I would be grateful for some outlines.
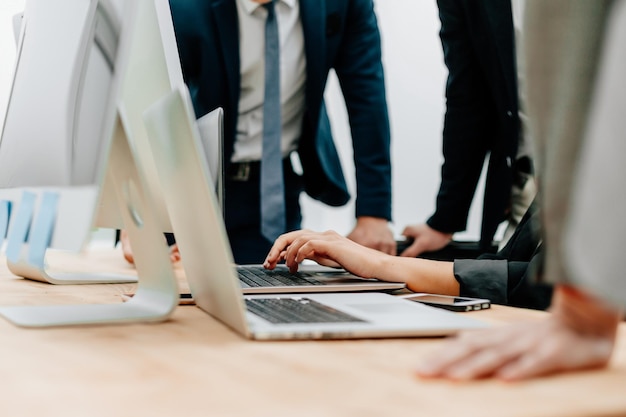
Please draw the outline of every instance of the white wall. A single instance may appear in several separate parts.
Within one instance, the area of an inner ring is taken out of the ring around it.
[[[441,160],[441,135],[444,106],[443,93],[446,74],[438,36],[439,24],[435,1],[378,0],[376,5],[383,42],[383,51],[392,134],[393,180],[393,230],[398,236],[406,224],[424,221],[433,211],[438,184]],[[0,0],[0,116],[3,121],[9,93],[15,53],[11,20],[13,15],[24,8],[24,0]],[[354,190],[354,170],[347,118],[336,79],[332,78],[326,94],[333,130],[350,187]],[[334,229],[346,234],[351,230],[354,220],[354,202],[342,208],[328,208],[304,196],[303,200],[304,226],[316,230]],[[459,238],[476,239],[479,233],[479,207],[473,206],[468,231]],[[482,193],[478,192],[477,201],[482,201]]]
[[[0,3],[0,122],[3,123],[9,94],[14,61],[15,57],[15,45],[12,26],[12,16],[19,11],[23,10],[24,4],[24,0],[2,0]]]

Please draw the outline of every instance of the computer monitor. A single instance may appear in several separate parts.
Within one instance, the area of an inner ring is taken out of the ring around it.
[[[60,221],[65,213],[90,212],[93,225],[123,228],[127,230],[132,244],[139,281],[136,295],[130,302],[101,305],[41,306],[0,307],[0,314],[17,324],[25,326],[41,326],[164,320],[178,303],[178,292],[165,241],[162,237],[167,217],[164,205],[154,198],[158,193],[158,181],[145,181],[155,177],[145,163],[151,161],[151,153],[141,114],[152,103],[171,90],[172,80],[178,84],[182,82],[168,0],[135,0],[131,2],[120,1],[117,9],[105,0],[54,2],[46,0],[29,0],[24,16],[25,33],[20,50],[18,66],[0,149],[6,160],[22,155],[30,156],[19,146],[4,146],[8,137],[12,142],[33,140],[31,136],[13,136],[12,129],[19,129],[25,121],[12,125],[19,100],[34,101],[32,89],[25,85],[23,90],[17,88],[19,75],[34,69],[22,70],[27,44],[31,13],[40,13],[48,7],[49,30],[69,24],[70,17],[56,7],[62,5],[71,8],[85,3],[89,6],[79,18],[84,22],[79,45],[87,50],[82,56],[89,62],[104,61],[111,71],[87,71],[77,89],[85,94],[88,87],[101,88],[97,79],[100,75],[108,93],[94,101],[91,108],[77,102],[75,92],[69,96],[80,115],[71,125],[71,144],[67,142],[68,124],[62,125],[67,134],[56,141],[54,152],[58,159],[55,166],[49,169],[50,178],[38,177],[22,180],[23,167],[13,165],[13,171],[4,171],[12,186],[30,190],[10,212],[8,244],[10,248],[14,233],[25,239],[41,253],[48,246],[47,239],[54,243],[57,236],[73,230]],[[95,197],[86,204],[68,207],[55,203],[66,199],[66,190],[77,191],[77,187],[95,192]],[[93,125],[83,121],[83,112],[89,112],[101,133],[83,135],[80,129],[93,129]],[[5,189],[3,194],[15,199],[16,188]],[[21,91],[31,92],[28,100],[22,96]],[[68,81],[66,89],[76,85]],[[85,66],[79,63],[78,68],[85,71]],[[44,88],[41,95],[47,97]]]
[[[69,1],[60,4],[38,0],[29,0],[26,4],[17,45],[16,62],[7,111],[0,139],[0,188],[3,199],[13,202],[14,208],[20,199],[20,193],[15,192],[15,187],[34,187],[52,189],[71,186],[84,187],[86,195],[81,199],[85,214],[75,211],[71,219],[65,219],[61,211],[58,219],[65,233],[56,233],[50,246],[62,249],[75,249],[82,246],[86,238],[85,230],[92,225],[93,208],[97,201],[97,175],[103,169],[98,157],[103,151],[100,142],[104,112],[113,78],[112,70],[117,44],[116,34],[119,30],[118,19],[114,12],[94,2]],[[69,199],[62,196],[61,203]],[[91,47],[96,43],[102,47]]]
[[[52,248],[77,250],[85,244],[92,226],[119,228],[121,221],[110,187],[106,186],[95,223],[92,217],[100,193],[90,185],[98,182],[97,177],[102,171],[98,157],[102,152],[102,143],[97,142],[103,127],[104,111],[113,80],[116,47],[120,29],[118,16],[124,9],[124,2],[70,1],[57,4],[40,0],[28,0],[20,36],[15,77],[8,112],[0,146],[0,189],[23,186],[87,186],[83,196],[77,196],[73,187],[70,195],[59,198],[59,203],[85,207],[80,216],[74,211],[60,210],[54,228],[64,232],[54,234],[50,244]],[[156,178],[156,169],[150,155],[146,134],[140,119],[142,110],[157,98],[170,91],[170,86],[183,82],[177,50],[168,7],[157,7],[152,20],[164,27],[159,36],[150,29],[138,34],[138,50],[133,53],[120,95],[121,105],[125,108],[127,128],[133,131],[133,143],[140,167],[145,172],[150,193],[156,201],[154,206],[161,231],[172,231]],[[50,275],[45,269],[35,268],[21,249],[19,260],[9,260],[9,267],[17,275],[57,284],[128,282],[136,280],[133,276],[92,273]],[[16,204],[14,191],[10,199],[4,198]]]

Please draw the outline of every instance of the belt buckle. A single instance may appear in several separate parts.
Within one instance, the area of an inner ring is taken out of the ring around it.
[[[238,163],[237,166],[237,170],[235,174],[231,176],[231,180],[238,181],[248,181],[250,176],[250,163],[248,162],[244,162],[242,163]]]

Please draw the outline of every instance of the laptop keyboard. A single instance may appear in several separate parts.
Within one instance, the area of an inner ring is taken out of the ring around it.
[[[259,287],[290,286],[301,286],[324,285],[324,283],[314,278],[312,274],[299,272],[292,274],[288,270],[282,269],[268,270],[262,267],[251,266],[247,266],[242,268],[237,268],[240,282],[242,288]]]
[[[265,298],[263,299],[246,299],[246,306],[249,311],[274,324],[299,323],[333,323],[356,322],[365,322],[363,320],[307,298]]]

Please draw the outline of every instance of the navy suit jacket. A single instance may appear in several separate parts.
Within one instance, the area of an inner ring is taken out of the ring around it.
[[[446,110],[443,134],[443,150],[445,162],[442,167],[442,176],[435,214],[428,220],[428,224],[436,230],[449,233],[465,230],[468,213],[486,155],[490,153],[483,206],[481,241],[482,247],[489,247],[497,227],[504,219],[510,203],[510,194],[520,132],[519,126],[517,80],[514,33],[510,0],[438,0],[441,28],[440,35],[443,47],[445,62],[449,72],[446,88]]]
[[[366,215],[391,219],[390,135],[381,58],[380,36],[372,0],[300,0],[300,12],[304,36],[306,63],[305,111],[298,151],[302,166],[305,191],[312,197],[332,206],[347,204],[350,197],[333,140],[323,98],[329,69],[334,69],[340,82],[347,107],[351,128],[357,184],[356,216]],[[170,0],[170,4],[184,77],[191,93],[197,118],[218,107],[224,107],[225,123],[225,161],[229,164],[235,138],[240,90],[239,33],[236,0]]]

